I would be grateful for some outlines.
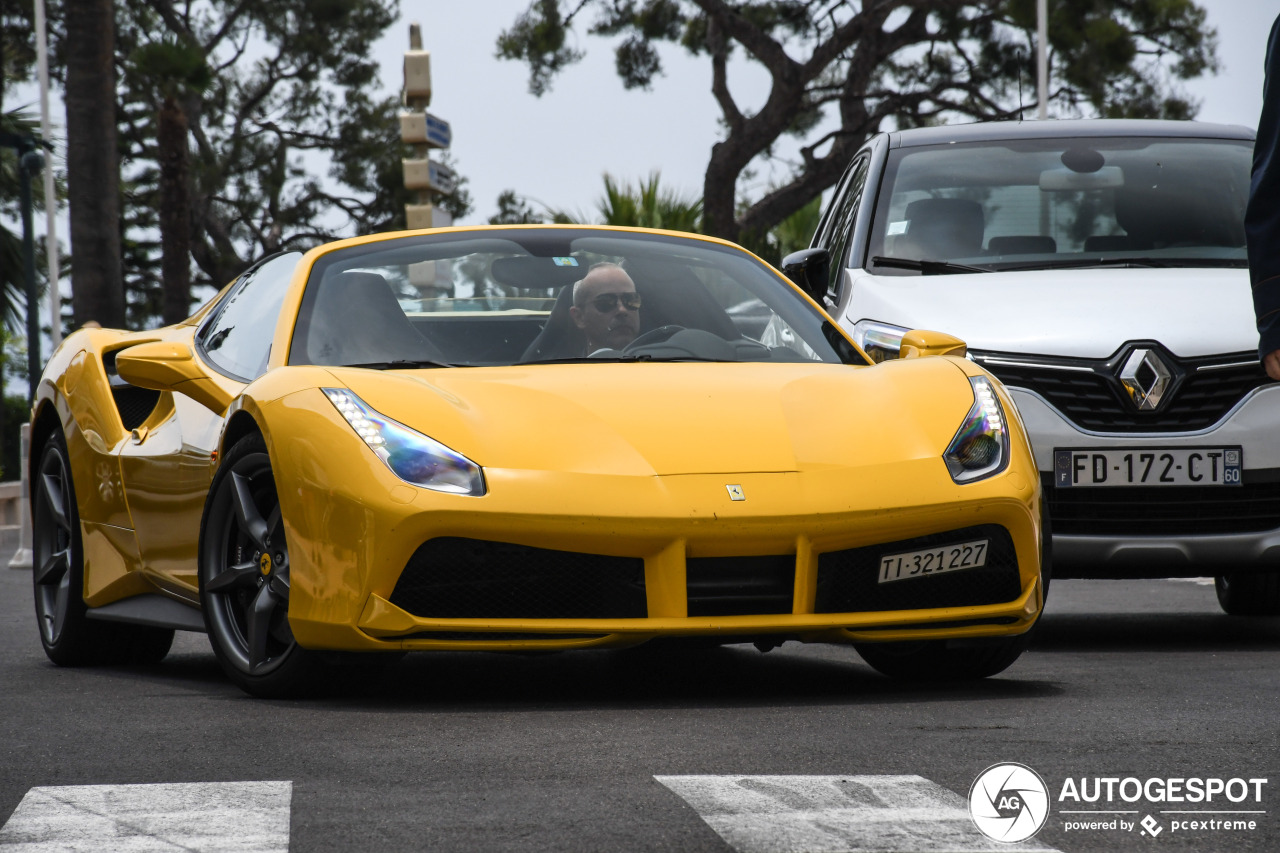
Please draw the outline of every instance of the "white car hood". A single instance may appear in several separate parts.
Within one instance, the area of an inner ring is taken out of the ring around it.
[[[1248,272],[1242,269],[1095,269],[914,276],[876,276],[857,269],[845,272],[852,277],[851,298],[843,310],[845,327],[851,331],[857,320],[868,319],[903,327],[947,332],[964,340],[971,349],[1086,358],[1107,358],[1127,341],[1155,340],[1181,358],[1257,350],[1258,342]]]

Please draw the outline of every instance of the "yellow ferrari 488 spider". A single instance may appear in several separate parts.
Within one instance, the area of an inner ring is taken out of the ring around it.
[[[1020,655],[1042,608],[1049,573],[1043,563],[1039,479],[1019,417],[1002,386],[964,356],[964,343],[936,332],[914,332],[902,339],[903,358],[874,366],[811,299],[768,265],[733,244],[684,234],[585,226],[506,226],[400,233],[346,240],[264,259],[184,323],[147,332],[84,329],[66,338],[44,371],[33,413],[30,459],[36,612],[44,650],[57,664],[160,660],[177,630],[207,631],[219,662],[235,683],[254,695],[288,695],[315,685],[343,655],[429,649],[518,651],[630,646],[663,636],[774,647],[785,641],[852,643],[872,667],[899,678],[983,677],[1002,671]]]

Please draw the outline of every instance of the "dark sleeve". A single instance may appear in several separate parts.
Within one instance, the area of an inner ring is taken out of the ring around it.
[[[1250,192],[1245,222],[1250,275],[1258,330],[1260,334],[1259,354],[1261,358],[1280,348],[1280,42],[1280,16],[1271,29],[1266,53],[1263,104],[1254,148]]]

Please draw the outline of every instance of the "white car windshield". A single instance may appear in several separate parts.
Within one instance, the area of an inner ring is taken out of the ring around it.
[[[884,275],[1064,268],[1109,265],[1246,267],[1243,219],[1249,186],[1252,145],[1246,140],[1116,137],[1078,137],[908,147],[891,150],[871,232],[867,267]]]

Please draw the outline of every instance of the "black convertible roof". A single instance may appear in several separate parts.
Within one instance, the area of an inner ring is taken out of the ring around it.
[[[1100,119],[1004,121],[916,128],[888,133],[891,148],[944,144],[952,142],[972,142],[1029,139],[1134,136],[1152,136],[1213,139],[1253,140],[1256,134],[1249,127],[1186,121],[1126,119]]]

